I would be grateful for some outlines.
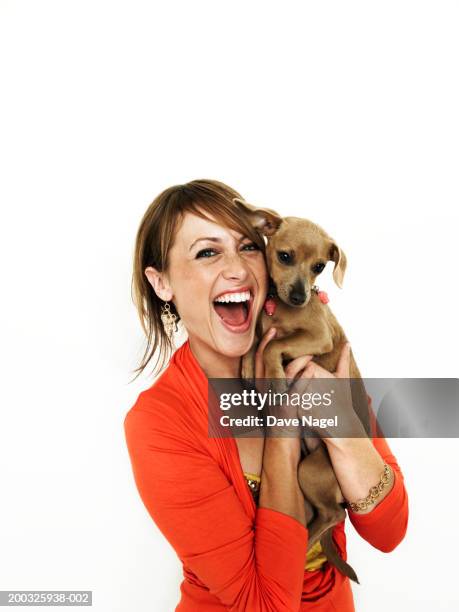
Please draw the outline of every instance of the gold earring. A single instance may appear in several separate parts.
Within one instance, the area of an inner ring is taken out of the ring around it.
[[[171,339],[173,333],[177,331],[177,316],[171,312],[170,305],[167,300],[164,305],[161,306],[161,318],[162,322],[165,332],[169,339]]]

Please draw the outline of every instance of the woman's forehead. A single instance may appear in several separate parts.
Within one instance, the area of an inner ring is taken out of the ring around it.
[[[175,239],[175,242],[190,241],[192,242],[198,238],[213,237],[223,239],[240,239],[242,235],[240,232],[229,228],[223,225],[214,218],[210,216],[205,218],[187,211],[178,226]]]

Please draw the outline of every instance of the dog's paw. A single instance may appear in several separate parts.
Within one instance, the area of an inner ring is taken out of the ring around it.
[[[253,359],[244,359],[242,360],[241,371],[241,377],[245,380],[249,380],[253,381],[255,377],[255,372],[254,363]]]
[[[283,393],[288,392],[289,387],[287,378],[281,378],[269,377],[270,381],[270,388],[273,393]]]

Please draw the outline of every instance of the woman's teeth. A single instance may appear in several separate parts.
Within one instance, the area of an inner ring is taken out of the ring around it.
[[[213,305],[215,311],[226,325],[232,328],[239,328],[249,321],[249,317],[251,294],[250,290],[239,292],[229,292],[221,295],[216,298]]]
[[[224,294],[218,297],[213,301],[221,303],[238,302],[245,302],[250,300],[250,291],[246,291],[239,293],[235,293],[235,292]]]

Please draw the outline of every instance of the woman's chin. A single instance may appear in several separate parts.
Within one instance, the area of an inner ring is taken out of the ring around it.
[[[249,329],[248,331],[242,334],[232,332],[227,330],[223,330],[216,334],[215,338],[218,352],[222,355],[229,357],[239,358],[245,355],[252,347],[254,340],[254,329]]]
[[[237,337],[236,338],[232,337],[224,336],[219,343],[220,353],[229,357],[243,357],[251,349],[253,342],[253,334],[246,333],[245,338]]]

